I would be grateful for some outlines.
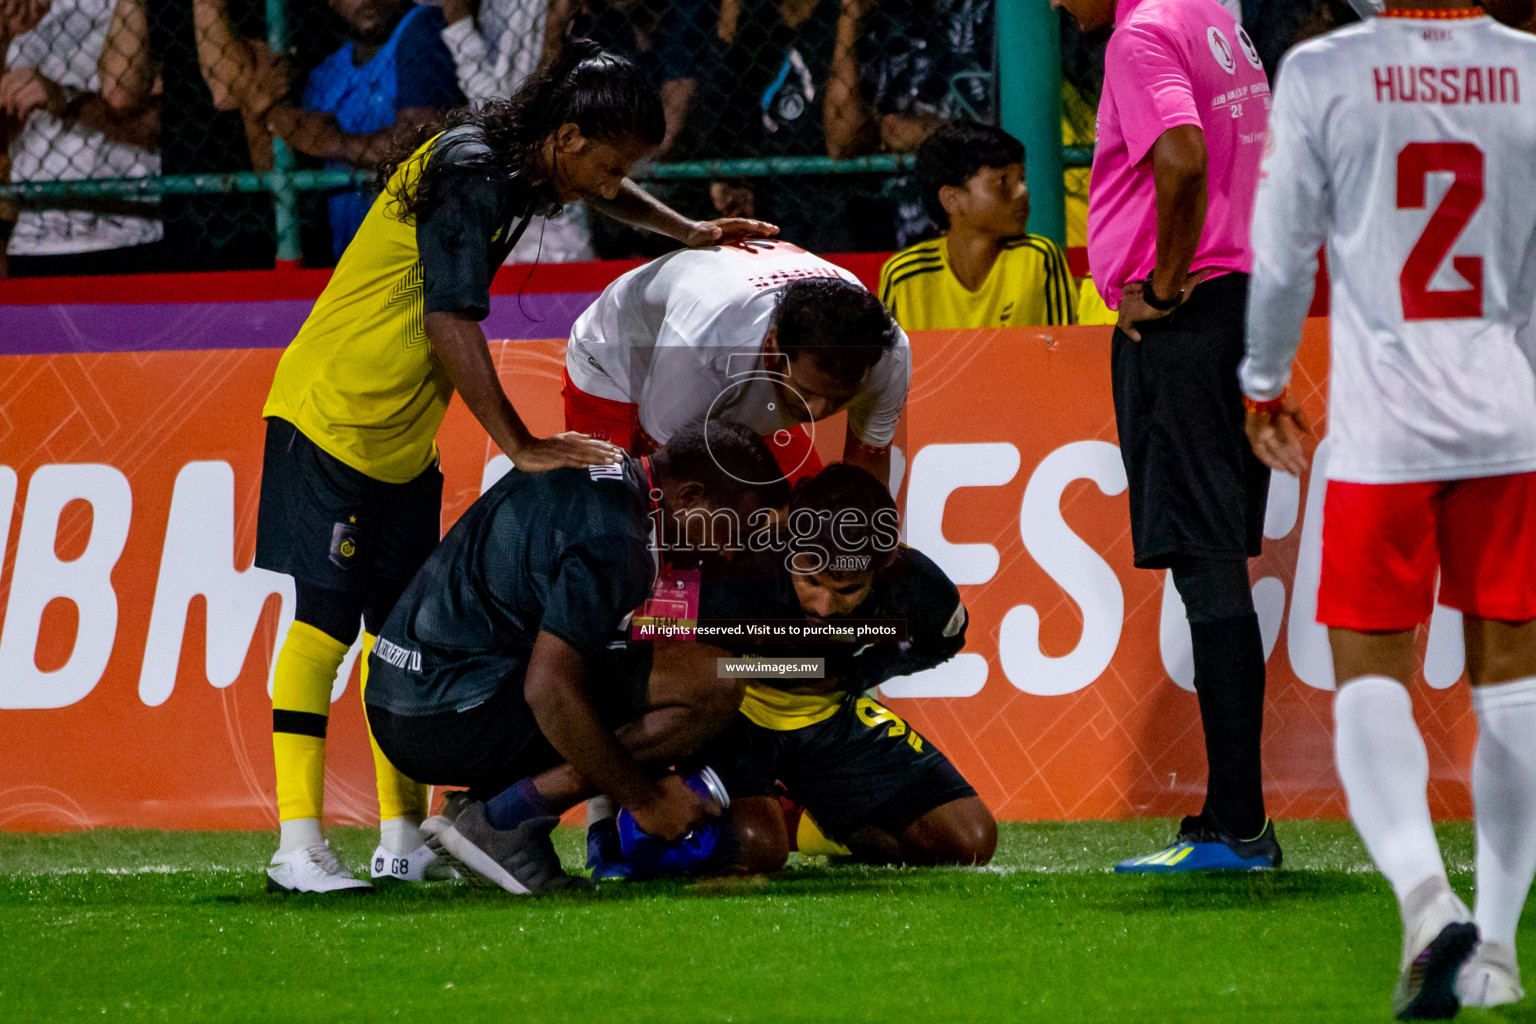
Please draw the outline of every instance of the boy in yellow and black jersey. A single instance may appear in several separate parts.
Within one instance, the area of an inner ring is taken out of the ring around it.
[[[706,765],[715,770],[730,797],[729,813],[740,847],[733,870],[752,873],[777,871],[789,856],[790,821],[780,803],[781,794],[803,809],[822,843],[869,862],[919,864],[985,864],[996,847],[996,822],[977,793],[939,749],[866,692],[892,678],[934,667],[958,654],[965,642],[966,614],[957,589],[938,566],[916,550],[895,544],[898,513],[887,489],[865,470],[835,463],[795,488],[788,519],[791,533],[787,551],[772,552],[759,579],[704,583],[700,620],[800,620],[811,626],[874,620],[904,620],[906,639],[888,642],[718,643],[740,657],[822,659],[824,679],[778,679],[765,669],[748,683],[740,711],[728,726],[700,749],[690,770]],[[622,858],[611,822],[589,823],[589,864],[596,877],[624,877],[635,865]],[[802,820],[800,849],[809,831]]]
[[[908,247],[887,261],[881,275],[880,296],[904,330],[1063,325],[1077,323],[1077,291],[1062,250],[1048,238],[1026,233],[1029,210],[1022,144],[999,128],[958,120],[941,126],[918,148],[916,170],[930,218],[945,232],[941,237]]]

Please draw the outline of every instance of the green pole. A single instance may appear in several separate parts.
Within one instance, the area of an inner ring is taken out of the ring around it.
[[[276,238],[276,259],[279,266],[284,264],[297,265],[302,256],[296,208],[298,195],[287,179],[294,169],[294,158],[286,144],[279,139],[274,139],[274,184],[272,191]],[[289,33],[285,0],[266,0],[265,9],[269,47],[274,54],[287,54],[289,47]]]
[[[1046,236],[1064,247],[1066,240],[1061,94],[1062,82],[1058,15],[1047,0],[997,0],[997,51],[998,89],[1001,126],[1023,142],[1026,152],[1026,178],[1031,194],[1030,232]]]

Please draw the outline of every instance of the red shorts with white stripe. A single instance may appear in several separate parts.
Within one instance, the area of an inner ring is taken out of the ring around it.
[[[635,451],[644,441],[643,450],[648,450],[654,445],[639,426],[637,405],[603,398],[586,393],[575,385],[566,372],[562,389],[565,411],[565,427],[617,445],[629,451]],[[800,479],[815,476],[824,466],[805,427],[794,427],[763,437],[791,486]]]
[[[588,394],[574,385],[567,371],[563,375],[562,395],[565,413],[565,430],[584,433],[599,440],[606,441],[628,451],[634,450],[638,432],[638,408],[636,404],[607,399]]]
[[[1439,602],[1469,615],[1512,623],[1536,619],[1536,472],[1462,480],[1392,484],[1366,484],[1330,481],[1326,491],[1317,620],[1324,625],[1365,632],[1408,631],[1426,620],[1434,607],[1437,569],[1440,576]]]

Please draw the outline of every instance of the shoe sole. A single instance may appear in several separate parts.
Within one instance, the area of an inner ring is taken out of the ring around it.
[[[408,886],[429,885],[442,882],[454,882],[460,880],[462,876],[457,873],[443,873],[440,868],[451,871],[458,861],[440,856],[422,875],[415,877],[408,877],[394,874],[370,875],[371,882],[377,887],[381,885],[393,887],[397,885]]]
[[[1238,855],[1238,860],[1219,864],[1201,863],[1202,858],[1197,855],[1197,847],[1188,847],[1171,855],[1168,851],[1116,863],[1113,870],[1117,874],[1159,874],[1253,872],[1275,870],[1278,865],[1265,861],[1262,856],[1243,858]]]
[[[268,875],[266,882],[266,892],[271,893],[296,896],[303,895],[328,896],[351,895],[358,895],[372,893],[375,889],[370,885],[350,886],[326,891],[291,888],[284,886]]]
[[[499,863],[461,834],[454,824],[439,833],[440,842],[461,864],[480,877],[515,895],[533,895],[532,891],[521,883]]]
[[[428,870],[426,881],[460,881],[472,884],[481,884],[483,880],[476,876],[466,868],[442,845],[441,836],[443,831],[452,826],[452,820],[440,815],[434,815],[424,822],[422,828],[427,847],[437,854],[438,859]],[[441,872],[435,876],[431,873],[439,870]]]
[[[1516,1004],[1524,999],[1524,990],[1508,987],[1507,983],[1500,985],[1496,991],[1492,985],[1484,985],[1480,991],[1459,997],[1461,1007],[1488,1008]]]
[[[1461,967],[1471,956],[1479,939],[1475,924],[1468,922],[1454,922],[1447,925],[1426,948],[1428,959],[1422,966],[1417,963],[1409,964],[1407,989],[1412,994],[1404,1004],[1395,1008],[1395,1016],[1401,1020],[1441,1020],[1453,1018],[1460,1008],[1460,1001],[1455,989],[1456,978]],[[1421,972],[1415,992],[1413,983],[1413,975],[1416,970]]]
[[[1518,973],[1512,975],[1503,965],[1480,961],[1476,950],[1458,975],[1457,987],[1458,995],[1462,1007],[1490,1008],[1518,1003],[1524,999],[1525,993],[1518,980]],[[1475,983],[1469,983],[1469,979],[1476,979]]]
[[[1129,866],[1115,865],[1114,874],[1158,874],[1245,873],[1272,871],[1276,870],[1275,866],[1268,864],[1258,864],[1251,866],[1199,866],[1193,867]]]
[[[406,885],[413,886],[440,880],[424,876],[410,877],[385,873],[380,875],[370,874],[370,881],[376,886],[381,884],[390,885]]]

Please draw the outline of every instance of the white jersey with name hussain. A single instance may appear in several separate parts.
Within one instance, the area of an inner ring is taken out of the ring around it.
[[[1258,400],[1276,397],[1287,382],[1312,294],[1319,247],[1326,241],[1330,285],[1330,478],[1365,484],[1460,479],[1536,470],[1536,349],[1525,331],[1536,299],[1536,37],[1503,27],[1474,9],[1451,12],[1388,11],[1380,17],[1327,34],[1294,48],[1281,66],[1252,230],[1255,257],[1247,315],[1247,355],[1239,372],[1245,393]]]
[[[773,367],[763,365],[762,348],[779,295],[794,280],[837,277],[862,286],[850,272],[784,241],[758,241],[743,244],[680,250],[651,261],[617,278],[575,322],[567,347],[566,368],[573,385],[589,395],[638,405],[640,427],[656,442],[665,443],[679,428],[715,414],[768,435],[801,422],[774,384]],[[897,328],[896,346],[881,357],[848,409],[848,427],[863,443],[880,448],[893,442],[910,380],[910,352],[906,336]]]

